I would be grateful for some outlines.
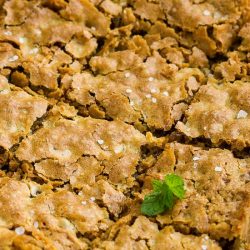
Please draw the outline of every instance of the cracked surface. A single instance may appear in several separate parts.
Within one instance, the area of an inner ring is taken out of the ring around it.
[[[0,249],[80,249],[109,250],[136,249],[155,250],[159,249],[246,250],[250,249],[250,194],[249,177],[250,173],[249,136],[250,90],[249,86],[250,58],[250,1],[205,0],[119,0],[0,0],[0,211]],[[173,209],[155,217],[147,218],[141,214],[140,207],[143,197],[152,190],[151,179],[162,179],[167,173],[175,173],[183,178],[186,191],[185,199],[177,201]]]
[[[229,83],[217,84],[208,84],[201,87],[195,97],[195,99],[189,107],[185,114],[186,116],[186,123],[178,122],[176,128],[190,137],[194,138],[203,136],[210,139],[216,145],[224,141],[236,148],[241,149],[249,146],[249,121],[248,114],[250,111],[250,88],[248,82],[235,81],[234,84]]]
[[[134,173],[140,156],[140,148],[145,142],[145,137],[131,126],[118,121],[108,122],[104,120],[97,120],[89,117],[85,118],[76,116],[74,120],[61,119],[54,116],[49,120],[43,123],[43,127],[22,141],[15,153],[17,160],[31,162],[39,162],[39,166],[48,165],[47,157],[50,161],[49,165],[53,162],[65,166],[75,163],[83,155],[87,155],[95,157],[99,162],[103,162],[105,166],[104,173],[109,174],[109,179],[115,183],[119,183],[124,181]]]
[[[140,62],[139,57],[132,53],[127,54],[127,51],[120,52],[115,52],[117,56],[123,58],[125,54],[127,55],[126,60],[120,69],[118,59],[112,59],[112,65],[116,65],[115,70],[124,70],[125,72],[111,73],[106,76],[97,76],[95,77],[88,73],[77,74],[73,76],[72,83],[72,90],[68,94],[70,99],[78,103],[83,106],[92,105],[96,102],[106,111],[106,115],[111,118],[120,120],[130,124],[141,123],[141,119],[152,130],[161,130],[165,131],[170,129],[176,120],[178,120],[185,109],[185,106],[176,104],[183,102],[193,95],[193,92],[198,89],[201,84],[204,83],[204,74],[198,69],[185,68],[178,71],[176,66],[171,65],[174,71],[174,75],[168,78],[161,76],[160,68],[166,68],[159,66],[165,61],[159,57],[149,57],[145,63]],[[110,73],[102,71],[102,67],[107,70],[106,64],[110,64],[109,59],[104,57],[100,58],[92,57],[90,64],[93,69],[100,67],[99,71],[103,73]],[[138,66],[130,64],[136,62],[136,57],[138,60]],[[124,69],[132,68],[129,71]]]
[[[207,150],[187,145],[176,143],[166,145],[165,149],[158,158],[158,161],[146,173],[151,177],[164,177],[166,173],[174,172],[184,178],[187,192],[184,200],[177,202],[171,213],[157,216],[157,220],[162,224],[173,224],[177,227],[182,227],[182,230],[187,230],[194,229],[201,233],[207,233],[217,239],[224,237],[232,238],[236,235],[243,233],[247,235],[248,223],[247,219],[241,221],[242,217],[247,218],[249,211],[249,195],[248,191],[249,187],[249,158],[243,159],[234,158],[230,151],[216,148]],[[147,178],[145,185],[149,182]]]
[[[43,116],[46,113],[48,102],[42,98],[37,96],[32,96],[25,92],[19,89],[10,89],[13,87],[8,84],[6,77],[1,76],[0,91],[0,114],[1,118],[0,133],[0,146],[6,149],[11,148],[14,144],[18,143],[20,138],[26,136],[30,131],[32,124],[39,118]]]

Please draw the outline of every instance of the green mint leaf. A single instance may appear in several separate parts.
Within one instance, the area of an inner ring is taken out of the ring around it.
[[[153,191],[156,192],[161,192],[162,191],[164,182],[160,180],[154,180],[152,181]]]
[[[152,183],[153,187],[153,191],[147,195],[145,197],[141,207],[141,212],[146,215],[151,216],[153,216],[161,213],[168,209],[172,209],[175,199],[178,198],[182,199],[183,198],[185,194],[184,185],[182,178],[174,174],[170,174],[166,176],[165,175],[164,181],[160,180],[153,180]]]
[[[144,200],[141,207],[141,212],[146,215],[151,216],[153,216],[161,213],[165,211],[165,205],[163,201],[164,200],[163,195],[161,192],[153,192],[145,196]]]
[[[172,209],[172,208],[174,204],[174,195],[173,193],[168,186],[164,183],[164,199],[165,207],[168,209]]]
[[[174,174],[170,174],[165,177],[165,182],[174,195],[180,199],[182,199],[183,198],[185,194],[184,183],[181,177],[178,176]]]

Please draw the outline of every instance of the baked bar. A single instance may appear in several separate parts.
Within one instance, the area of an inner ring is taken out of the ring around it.
[[[24,0],[0,0],[0,250],[37,250],[41,249],[54,250],[123,250],[193,249],[210,250],[250,250],[250,188],[249,184],[250,166],[250,100],[250,4],[247,0]],[[143,199],[152,189],[152,179],[162,179],[171,172],[183,178],[186,192],[183,200],[177,200],[173,208],[156,216],[144,216],[140,210]]]

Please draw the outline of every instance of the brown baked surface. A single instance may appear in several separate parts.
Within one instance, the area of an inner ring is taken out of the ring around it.
[[[250,2],[245,0],[36,0],[0,0],[0,250],[82,250],[223,250],[250,250]],[[186,192],[184,200],[178,200],[172,210],[153,217],[142,216],[140,209],[144,196],[152,190],[151,180],[164,178],[168,173],[175,173],[183,178]]]

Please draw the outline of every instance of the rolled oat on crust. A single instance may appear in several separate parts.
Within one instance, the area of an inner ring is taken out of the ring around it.
[[[250,149],[250,4],[247,0],[15,0],[0,0],[0,250],[156,250],[160,249],[187,250],[250,250],[250,193],[249,189]],[[179,184],[166,182],[170,177],[179,179]],[[142,208],[150,203],[151,213]]]

